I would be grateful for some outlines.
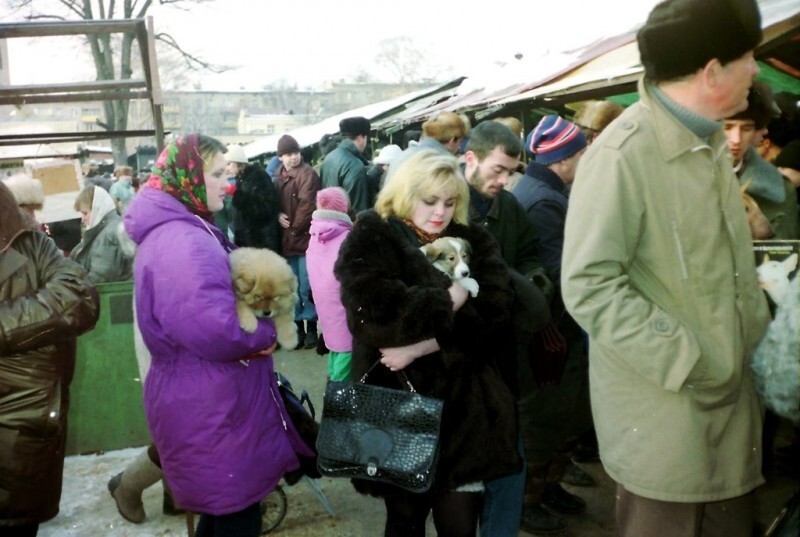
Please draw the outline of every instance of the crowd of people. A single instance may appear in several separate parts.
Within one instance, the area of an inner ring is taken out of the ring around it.
[[[197,537],[259,536],[262,500],[302,458],[314,455],[287,417],[275,378],[272,356],[278,346],[274,323],[265,316],[252,334],[240,328],[228,254],[238,247],[268,248],[284,256],[298,280],[297,347],[327,354],[329,380],[357,380],[370,370],[369,383],[395,388],[401,370],[419,393],[444,401],[434,484],[427,492],[410,492],[389,484],[353,479],[354,490],[382,498],[386,514],[384,536],[423,537],[429,515],[439,536],[513,537],[519,533],[556,534],[567,531],[566,515],[586,512],[586,501],[561,485],[594,486],[594,479],[576,463],[599,460],[616,485],[616,524],[620,536],[751,536],[754,528],[754,492],[776,466],[797,476],[800,442],[774,449],[775,433],[784,417],[763,408],[751,378],[750,361],[780,304],[769,303],[758,284],[751,232],[742,202],[743,192],[754,199],[778,240],[800,241],[800,138],[795,110],[782,109],[768,84],[758,81],[753,51],[762,38],[760,14],[755,0],[667,0],[655,6],[636,36],[645,73],[638,86],[639,101],[627,107],[607,101],[588,101],[572,114],[540,116],[526,134],[518,118],[484,119],[473,126],[465,115],[442,111],[369,157],[372,126],[364,116],[342,119],[338,138],[320,140],[320,159],[310,163],[294,136],[281,135],[269,165],[248,159],[242,147],[196,133],[175,137],[139,187],[129,166],[119,166],[110,185],[88,180],[74,202],[84,230],[80,242],[64,255],[34,220],[44,201],[41,183],[23,174],[0,184],[0,479],[0,534],[27,537],[58,512],[69,392],[77,336],[92,328],[98,317],[97,284],[133,280],[135,324],[146,354],[144,408],[154,443],[107,483],[121,516],[133,524],[146,521],[141,492],[163,478],[166,513],[199,512]],[[441,237],[464,238],[470,246],[469,271],[480,288],[476,296],[434,267],[419,249]]]

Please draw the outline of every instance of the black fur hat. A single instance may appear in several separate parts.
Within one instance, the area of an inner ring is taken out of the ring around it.
[[[761,19],[756,0],[665,0],[654,7],[645,24],[638,32],[637,39],[642,63],[647,77],[654,82],[671,80],[690,74],[704,66],[709,61],[716,58],[724,64],[740,57],[757,46],[762,38]]]
[[[371,126],[370,121],[364,117],[358,116],[356,117],[350,117],[342,119],[339,123],[339,128],[342,135],[348,137],[354,137],[358,135],[363,135],[368,136],[370,132]]]

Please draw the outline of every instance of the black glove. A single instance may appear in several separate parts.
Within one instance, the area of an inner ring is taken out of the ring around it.
[[[546,275],[543,269],[536,269],[529,274],[531,280],[544,294],[548,304],[552,303],[552,300],[555,295],[555,286]]]

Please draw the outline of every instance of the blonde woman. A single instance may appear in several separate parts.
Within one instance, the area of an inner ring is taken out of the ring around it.
[[[341,249],[334,271],[341,284],[341,296],[353,337],[352,378],[358,378],[378,361],[382,362],[369,375],[369,382],[399,389],[396,371],[404,371],[418,392],[444,400],[439,456],[433,488],[426,493],[412,493],[387,485],[364,481],[353,481],[358,491],[384,497],[387,513],[385,536],[424,537],[426,517],[431,513],[439,535],[474,537],[482,502],[483,481],[519,471],[520,460],[517,454],[514,398],[498,374],[498,362],[514,356],[505,347],[510,329],[510,311],[513,298],[508,272],[493,238],[482,227],[468,224],[469,190],[455,158],[438,150],[420,149],[403,162],[378,196],[375,210],[361,213]],[[459,283],[454,283],[429,263],[418,248],[444,235],[464,238],[472,245],[471,275],[480,285],[479,295],[472,299]]]

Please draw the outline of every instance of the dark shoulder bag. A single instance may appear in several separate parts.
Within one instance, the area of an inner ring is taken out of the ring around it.
[[[326,387],[319,433],[317,439],[318,467],[322,475],[376,481],[396,486],[412,492],[424,492],[429,490],[434,480],[439,448],[439,440],[443,401],[417,394],[404,372],[397,373],[406,389],[394,389],[367,384],[365,379],[377,363],[357,382],[329,381]]]

